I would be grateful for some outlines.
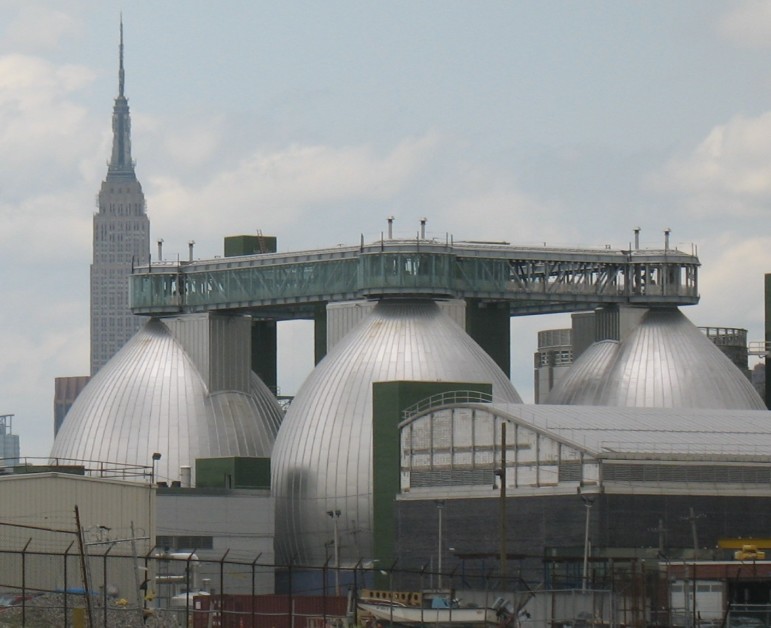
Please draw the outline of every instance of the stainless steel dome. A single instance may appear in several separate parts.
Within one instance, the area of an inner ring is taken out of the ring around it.
[[[569,372],[550,394],[547,403],[551,404],[647,407],[765,410],[765,405],[749,381],[733,363],[694,325],[678,309],[650,309],[635,330],[622,343],[606,342],[596,343],[579,358]]]
[[[189,465],[194,468],[196,457],[250,456],[269,457],[281,418],[281,410],[272,394],[253,372],[249,371],[248,392],[236,391],[210,392],[194,363],[163,322],[152,318],[92,379],[76,400],[56,437],[50,457],[124,463],[131,465],[150,465],[153,452],[159,452],[162,457],[156,464],[156,479],[170,481],[180,479],[180,466]]]
[[[521,403],[521,399],[506,376],[488,355],[434,303],[383,301],[355,328],[336,345],[305,381],[290,407],[277,437],[272,460],[273,477],[272,484],[276,501],[276,552],[279,561],[293,560],[303,564],[322,564],[326,559],[325,544],[332,536],[332,523],[326,513],[339,510],[341,564],[373,557],[372,514],[372,383],[377,382],[407,380],[413,381],[491,383],[494,397],[501,402]]]
[[[614,340],[603,340],[590,345],[579,357],[551,392],[545,403],[563,405],[600,405],[611,371],[621,343]]]

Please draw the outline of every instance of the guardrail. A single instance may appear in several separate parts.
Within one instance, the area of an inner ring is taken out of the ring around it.
[[[444,406],[449,404],[466,403],[492,403],[493,399],[492,394],[471,390],[456,390],[436,394],[422,400],[406,409],[402,413],[403,421],[406,421],[418,414],[426,411],[432,408]]]

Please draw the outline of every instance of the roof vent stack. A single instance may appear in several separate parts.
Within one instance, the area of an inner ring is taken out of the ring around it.
[[[387,219],[388,225],[388,238],[390,241],[393,237],[393,227],[394,217],[390,215]]]
[[[425,240],[425,238],[426,230],[425,230],[427,219],[428,218],[424,217],[420,219],[420,238],[421,240]]]
[[[162,253],[162,249],[164,241],[162,238],[157,240],[158,254],[158,260],[159,262],[163,260]]]
[[[665,239],[664,247],[665,251],[668,251],[670,247],[670,238],[671,228],[667,227],[664,231]]]
[[[634,246],[635,250],[639,250],[640,242],[640,234],[641,228],[639,227],[635,227],[634,230]]]

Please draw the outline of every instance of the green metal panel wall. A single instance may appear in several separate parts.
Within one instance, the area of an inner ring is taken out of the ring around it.
[[[270,458],[242,457],[226,457],[222,458],[196,459],[196,488],[214,487],[225,488],[270,489]]]
[[[475,384],[456,382],[436,382],[394,381],[394,382],[373,383],[373,528],[375,556],[385,564],[392,562],[394,555],[396,523],[394,505],[395,497],[400,491],[400,441],[397,426],[401,422],[403,410],[431,396],[446,392],[462,390],[492,394],[492,384]]]

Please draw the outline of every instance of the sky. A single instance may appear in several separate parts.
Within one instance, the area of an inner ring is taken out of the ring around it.
[[[280,250],[310,249],[378,239],[393,214],[395,236],[414,237],[425,215],[428,237],[506,241],[516,245],[628,247],[635,227],[641,227],[641,247],[663,248],[664,228],[672,229],[671,245],[700,254],[700,304],[683,310],[696,325],[746,327],[750,340],[763,340],[763,275],[771,271],[771,4],[757,0],[602,1],[508,0],[330,0],[310,2],[152,0],[0,0],[0,263],[3,291],[0,306],[0,414],[13,414],[23,456],[46,456],[53,441],[53,378],[89,372],[89,274],[95,201],[110,153],[112,105],[117,91],[119,21],[124,20],[126,87],[132,118],[132,149],[147,201],[152,241],[164,238],[164,258],[187,257],[188,241],[194,240],[196,258],[221,256],[224,236],[261,232],[277,236]],[[537,330],[570,326],[568,314],[512,319],[512,380],[526,402],[532,402],[532,363]],[[294,394],[312,367],[312,331],[306,322],[279,325],[279,385],[282,394]]]

